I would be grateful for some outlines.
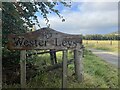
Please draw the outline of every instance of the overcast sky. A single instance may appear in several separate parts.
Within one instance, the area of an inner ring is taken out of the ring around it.
[[[56,7],[61,13],[61,15],[65,18],[65,22],[62,22],[62,21],[57,15],[53,14],[49,15],[50,24],[50,28],[66,33],[75,34],[104,34],[113,32],[118,30],[118,3],[116,2],[72,2],[72,4],[71,8],[67,8],[62,6],[62,5]],[[38,14],[37,13],[39,21],[41,25],[41,27],[45,27],[46,26],[44,21],[42,19],[41,21],[41,16]]]

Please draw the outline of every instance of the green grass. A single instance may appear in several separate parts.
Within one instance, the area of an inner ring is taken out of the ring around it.
[[[110,87],[114,88],[118,86],[118,73],[117,69],[104,61],[100,58],[97,57],[90,52],[87,51],[86,54],[85,59],[83,63],[84,63],[84,72],[90,76],[92,76],[97,83],[94,83],[96,84],[92,86],[104,88],[106,87],[110,88]]]
[[[102,58],[97,57],[94,55],[89,51],[85,50],[84,54],[85,54],[83,59],[84,73],[84,79],[82,83],[80,83],[75,79],[74,70],[74,63],[69,65],[68,66],[68,88],[117,88],[118,86],[118,72],[117,68],[112,66],[101,59]],[[48,72],[41,72],[33,78],[28,82],[27,87],[34,88],[61,88],[62,76],[62,69],[61,68]],[[47,65],[50,65],[49,59],[49,55],[42,55],[37,58],[38,59],[40,60],[36,60],[36,65],[40,65],[40,62],[43,60],[49,61],[47,63]],[[59,52],[57,53],[57,57],[60,63],[62,60],[62,54],[63,53]],[[73,54],[70,50],[69,52],[69,58],[72,58],[73,56]],[[13,85],[9,86],[5,85],[4,87],[16,87],[16,85]],[[18,84],[17,86],[19,86]]]
[[[90,52],[89,51],[85,51],[85,57],[83,62],[84,68],[84,81],[81,83],[79,83],[75,80],[75,78],[71,77],[73,79],[69,81],[69,87],[71,88],[75,87],[73,88],[117,88],[118,86],[118,70],[116,68],[105,62],[101,59],[97,57]],[[69,67],[69,71],[71,71],[71,66]],[[74,65],[73,67],[72,69],[74,69]],[[74,80],[76,81],[74,82],[73,82]]]

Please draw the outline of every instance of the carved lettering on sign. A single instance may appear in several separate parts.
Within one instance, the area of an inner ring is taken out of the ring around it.
[[[9,39],[9,49],[27,50],[27,49],[31,50],[29,49],[72,49],[79,48],[81,46],[82,42],[81,36],[79,35],[72,35],[59,32],[49,28],[42,28],[42,29],[32,32],[21,35],[10,35],[8,39]]]
[[[15,47],[21,46],[20,47],[22,46],[27,47],[33,47],[42,46],[46,46],[47,41],[41,40],[28,40],[24,38],[14,38]]]

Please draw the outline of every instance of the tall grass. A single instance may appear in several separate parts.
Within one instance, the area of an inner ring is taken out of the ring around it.
[[[73,79],[69,81],[69,87],[71,88],[75,87],[73,88],[118,88],[118,72],[117,68],[114,67],[102,60],[101,58],[97,57],[94,55],[89,51],[85,51],[85,56],[83,60],[84,72],[84,81],[81,83],[76,82],[78,81],[73,81],[76,79],[72,78],[74,79],[70,78]],[[71,69],[68,70],[71,71]],[[74,70],[74,65],[73,68]]]
[[[109,40],[83,40],[83,43],[86,48],[93,48],[101,50],[111,51],[114,52],[118,52],[119,47],[118,49],[118,43],[120,43],[120,41],[116,41],[112,40],[113,41]]]

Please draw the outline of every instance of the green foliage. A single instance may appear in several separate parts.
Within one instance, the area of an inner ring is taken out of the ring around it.
[[[68,79],[68,84],[69,88],[118,88],[118,72],[117,68],[112,66],[101,59],[102,58],[97,57],[94,55],[89,51],[85,50],[84,53],[85,54],[84,57],[83,61],[84,71],[84,81],[82,83],[78,83],[73,76],[69,76]],[[70,70],[73,74],[73,70],[71,69],[71,65],[72,67],[73,68],[75,67],[73,66],[71,64],[69,68],[68,68],[70,73]]]
[[[11,34],[17,34],[17,35],[28,32],[28,31],[30,32],[33,25],[35,24],[39,26],[40,28],[40,25],[37,18],[36,13],[38,13],[39,12],[45,20],[46,21],[47,21],[46,25],[49,26],[48,24],[49,20],[48,18],[48,14],[53,13],[57,14],[60,18],[60,19],[64,19],[63,18],[60,14],[59,10],[55,9],[56,6],[61,4],[66,6],[68,7],[70,6],[66,4],[68,3],[60,2],[16,2],[2,2],[2,49],[3,55],[2,53],[3,65],[3,74],[7,73],[7,69],[8,71],[10,66],[11,68],[10,72],[15,71],[14,73],[16,72],[12,66],[17,65],[15,66],[19,66],[20,53],[21,52],[16,50],[11,51],[7,49],[8,39],[8,35]],[[28,59],[32,61],[28,63],[33,63],[31,58]],[[7,75],[6,75],[7,78],[11,77]],[[4,78],[3,80],[9,80],[5,78]],[[12,77],[10,81],[7,82],[9,82],[13,80]],[[18,81],[20,80],[15,80]],[[14,77],[16,77],[15,75]]]
[[[75,78],[74,71],[74,64],[72,64],[68,65],[68,80],[67,78],[68,84],[68,88],[118,88],[118,72],[117,68],[112,66],[104,61],[100,58],[97,57],[90,52],[91,51],[85,50],[84,53],[85,54],[83,59],[84,73],[84,78],[83,82],[79,83]],[[52,71],[46,72],[39,72],[39,74],[37,75],[28,82],[27,87],[34,88],[61,88],[62,73],[62,69],[60,68],[58,69],[56,69]],[[71,53],[69,53],[70,58],[71,57]],[[6,87],[10,87],[11,86],[6,86]],[[59,57],[59,54],[63,54],[61,53],[58,54]],[[48,57],[48,55],[45,56]],[[13,88],[14,86],[14,85],[12,86]],[[39,61],[41,62],[40,59]],[[37,61],[36,63],[38,63]],[[17,86],[19,86],[18,84]],[[45,60],[45,57],[44,58]],[[16,85],[15,86],[16,88]]]
[[[57,14],[62,20],[63,18],[63,16],[61,16],[59,11],[56,9],[54,8],[58,5],[64,4],[64,5],[69,7],[71,5],[67,5],[67,3],[60,2],[62,3],[54,2],[16,2],[18,3],[12,2],[3,2],[2,5],[2,9],[3,9],[2,13],[3,33],[2,31],[3,35],[3,47],[7,42],[7,38],[8,34],[17,34],[24,33],[28,31],[30,31],[30,29],[34,24],[35,22],[40,28],[40,25],[37,18],[36,13],[37,12],[41,13],[41,14],[46,21],[47,21],[46,25],[48,24],[49,20],[47,16],[48,16],[48,14],[52,12]]]
[[[61,73],[61,69],[57,70],[55,70],[51,72],[46,72],[48,73],[45,72],[38,75],[34,78],[32,79],[31,80],[28,84],[27,86],[31,88],[60,88],[61,86],[61,81],[60,77]]]
[[[97,83],[100,88],[102,84],[104,84],[106,87],[111,88],[117,88],[118,86],[118,72],[117,68],[112,66],[104,61],[100,58],[97,57],[90,52],[86,51],[87,53],[86,57],[85,58],[84,64],[85,70],[84,68],[85,72],[85,73],[90,74],[88,75],[93,76],[97,79],[98,79]],[[101,83],[101,81],[104,82],[104,83]]]
[[[12,67],[12,64],[14,67],[15,63],[19,63],[19,57],[20,59],[19,53],[20,55],[19,51],[11,51],[5,48],[4,48],[2,53],[3,55],[2,54],[3,58],[2,64],[3,63],[2,65],[5,67]],[[16,57],[16,58],[15,59],[15,57]]]
[[[112,33],[114,34],[110,34],[102,35],[100,34],[88,35],[83,36],[83,39],[88,40],[120,40],[120,35],[116,34]]]

